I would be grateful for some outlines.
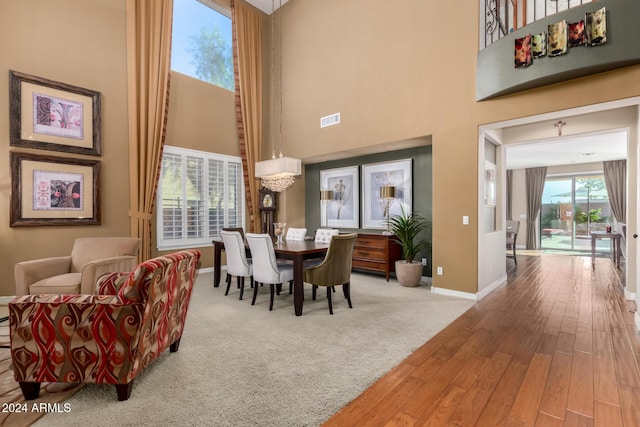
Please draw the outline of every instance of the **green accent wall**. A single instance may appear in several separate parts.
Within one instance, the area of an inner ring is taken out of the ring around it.
[[[412,185],[413,189],[412,202],[413,209],[421,214],[431,222],[432,216],[432,145],[426,145],[407,149],[347,158],[338,160],[305,165],[305,222],[309,235],[315,234],[315,230],[321,226],[320,177],[321,170],[353,166],[358,166],[360,175],[360,190],[362,190],[362,165],[406,159],[412,159]],[[427,266],[422,274],[431,277],[431,250],[429,249],[426,254],[421,255],[427,258]],[[380,233],[381,229],[369,230],[361,228],[355,229],[341,229],[341,232],[363,232]],[[360,196],[360,224],[362,224],[362,196]],[[431,230],[425,236],[431,243]]]

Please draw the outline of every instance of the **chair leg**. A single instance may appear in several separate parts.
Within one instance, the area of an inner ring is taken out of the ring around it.
[[[315,302],[316,298],[317,286],[315,285],[313,285],[312,288],[312,300],[314,300]]]
[[[181,338],[178,338],[175,342],[170,345],[170,352],[177,352],[179,348]]]
[[[515,243],[511,246],[513,246],[513,256],[515,265],[517,265],[516,250],[516,248]]]
[[[289,294],[291,295],[293,292],[293,280],[289,281]]]
[[[272,311],[274,300],[274,289],[275,285],[274,284],[270,284],[270,302],[269,311]]]
[[[239,301],[240,299],[241,301],[243,297],[244,287],[244,281],[245,281],[244,277],[239,277],[240,289]]]
[[[130,397],[133,383],[133,381],[127,384],[117,384],[115,385],[117,393],[118,399],[120,401],[126,401]]]
[[[225,293],[225,296],[228,295],[230,288],[231,281],[231,277],[228,273],[226,279],[227,285]]]
[[[343,284],[343,291],[344,295],[348,302],[349,308],[353,308],[350,296],[350,282],[346,282],[348,283]]]
[[[256,298],[258,290],[258,282],[254,282],[254,286],[252,302],[251,305],[255,305]]]
[[[39,397],[40,385],[42,383],[36,382],[19,382],[19,384],[25,400],[33,400]]]
[[[332,295],[331,287],[327,287],[327,296],[329,308],[330,314],[333,315],[332,300],[331,293]]]

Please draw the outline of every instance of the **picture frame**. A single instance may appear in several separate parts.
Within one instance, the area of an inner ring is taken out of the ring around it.
[[[10,227],[31,226],[99,225],[101,221],[100,190],[101,186],[101,164],[100,160],[62,157],[18,152],[10,152],[12,186],[11,190]]]
[[[320,207],[321,213],[321,223],[329,227],[340,228],[359,228],[359,202],[360,196],[359,169],[357,165],[351,167],[337,168],[320,171],[320,182],[321,190],[330,190],[333,194],[333,199],[326,201],[321,201]]]
[[[496,205],[497,190],[496,185],[496,165],[486,160],[485,159],[484,182],[484,203],[485,207],[495,207]]]
[[[99,92],[15,71],[10,69],[9,95],[10,129],[10,145],[14,146],[97,156],[101,155],[101,96]]]
[[[520,68],[529,66],[532,62],[532,50],[531,35],[527,35],[523,37],[515,39],[514,46],[514,64],[515,68]]]
[[[568,46],[567,37],[567,25],[566,20],[561,20],[563,21],[548,25],[548,33],[547,40],[548,44],[547,55],[551,57],[559,56],[567,53]]]
[[[586,30],[585,28],[586,44],[589,46],[598,46],[606,43],[607,38],[606,35],[607,31],[606,16],[606,7],[603,7],[593,12],[586,13]]]
[[[387,229],[387,223],[384,217],[384,206],[380,198],[380,188],[385,185],[391,185],[395,186],[395,199],[389,206],[389,216],[400,215],[403,208],[405,212],[412,213],[412,159],[404,159],[390,162],[370,164],[366,164],[362,166],[362,177],[363,187],[362,191],[363,217],[363,228],[368,229]]]
[[[568,36],[568,43],[571,48],[585,45],[586,40],[585,29],[585,20],[580,20],[578,21],[569,23],[567,28]]]

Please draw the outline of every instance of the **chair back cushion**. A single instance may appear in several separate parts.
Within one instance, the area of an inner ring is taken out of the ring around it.
[[[284,240],[297,240],[295,241],[305,240],[306,235],[307,231],[307,228],[295,228],[291,227],[287,230],[286,239]]]
[[[324,260],[320,265],[309,268],[305,271],[305,282],[321,286],[333,286],[342,285],[350,281],[351,274],[353,249],[357,238],[357,234],[351,233],[349,234],[339,234],[332,237],[327,253]]]
[[[239,231],[224,231],[219,232],[225,247],[227,266],[227,271],[230,275],[244,277],[252,275],[252,269],[246,257],[246,252],[242,236]]]
[[[339,230],[337,229],[320,228],[316,231],[315,238],[315,242],[324,243],[329,243],[331,240],[332,236],[339,234]]]
[[[117,256],[128,255],[136,256],[138,251],[140,241],[138,238],[122,237],[92,237],[88,238],[76,238],[71,254],[71,268],[70,273],[81,272],[83,268],[88,262]]]
[[[277,264],[271,236],[267,234],[246,233],[246,239],[250,248],[253,267],[253,273],[254,281],[261,283],[273,284],[280,283],[280,273]]]

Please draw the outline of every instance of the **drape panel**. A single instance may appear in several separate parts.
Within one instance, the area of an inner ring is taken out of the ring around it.
[[[626,223],[626,160],[619,160],[615,161],[607,161],[603,162],[605,182],[609,198],[610,207],[616,220],[621,223]]]
[[[512,220],[512,204],[513,174],[513,170],[507,170],[506,173],[506,220]]]
[[[241,0],[231,0],[232,20],[232,31],[235,91],[237,133],[244,173],[245,199],[249,215],[249,231],[254,232],[260,232],[259,218],[257,214],[258,208],[258,196],[259,184],[255,177],[254,164],[259,160],[262,149],[262,98],[262,50],[261,46],[262,16],[260,12]]]
[[[127,0],[126,18],[127,32],[128,123],[129,127],[130,225],[131,236],[142,239],[137,261],[142,262],[151,258],[151,220],[160,168],[167,119],[172,28],[173,0]]]
[[[541,205],[541,201],[546,175],[546,167],[540,167],[536,168],[526,168],[526,189],[527,211],[527,218],[526,222],[527,226],[526,241],[526,249],[537,249],[538,245],[536,237],[536,221]]]

